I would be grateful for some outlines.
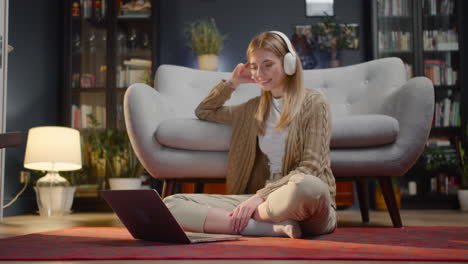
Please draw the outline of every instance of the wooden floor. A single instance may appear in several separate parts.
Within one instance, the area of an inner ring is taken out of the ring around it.
[[[114,214],[108,213],[79,213],[66,216],[58,217],[45,218],[35,215],[31,215],[8,217],[0,224],[0,238],[64,228],[79,226],[122,226],[121,222]],[[468,226],[468,213],[455,210],[402,210],[401,213],[404,226]],[[349,264],[351,261],[288,261],[284,260],[278,261],[254,261],[250,260],[246,261],[228,261],[224,260],[202,261],[189,261],[185,260],[175,261],[130,261],[125,261],[40,261],[31,263],[64,263],[69,264],[84,263],[88,264],[95,263],[103,264],[120,263],[132,263],[142,264],[146,263],[171,264],[192,263],[196,264],[200,263],[221,264],[241,263],[264,264],[271,263],[278,264],[295,263],[293,264],[314,263],[344,263]],[[338,210],[339,227],[350,226],[391,226],[391,222],[387,212],[375,211],[370,211],[370,223],[366,225],[362,225],[359,211],[355,210]],[[354,263],[382,263],[380,262],[367,261],[353,262]],[[30,263],[32,262],[16,262],[6,261],[1,263]],[[420,264],[423,262],[397,262],[400,263],[415,263]]]

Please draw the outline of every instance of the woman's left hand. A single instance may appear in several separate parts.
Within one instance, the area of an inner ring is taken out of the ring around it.
[[[247,226],[248,222],[252,216],[259,205],[265,201],[259,195],[254,195],[247,200],[238,205],[230,214],[231,218],[231,229],[237,233],[239,233]]]

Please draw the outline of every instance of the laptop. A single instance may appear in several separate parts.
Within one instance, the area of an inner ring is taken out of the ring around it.
[[[155,189],[145,189],[143,190],[103,190],[99,192],[134,238],[144,240],[184,244],[236,240],[242,236],[232,235],[197,233],[185,232],[168,209]]]

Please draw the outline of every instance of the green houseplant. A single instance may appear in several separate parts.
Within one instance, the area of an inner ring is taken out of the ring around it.
[[[220,53],[223,48],[223,42],[227,36],[220,34],[216,25],[215,20],[212,18],[208,20],[204,19],[196,20],[188,24],[185,30],[185,34],[188,39],[187,46],[191,48],[196,55],[197,55],[200,69],[205,70],[211,70],[213,71],[217,69],[218,57]]]
[[[100,130],[94,129],[92,134],[88,138],[91,152],[95,155],[98,161],[98,164],[104,162],[105,178],[105,185],[108,186],[110,185],[111,189],[134,188],[140,188],[141,182],[139,178],[143,171],[143,167],[137,158],[132,148],[126,130],[110,129]],[[98,121],[92,115],[88,115],[94,128],[99,127]],[[130,184],[133,186],[126,186],[113,188],[113,182],[123,182],[127,185]]]
[[[456,147],[458,151],[453,149],[450,153],[446,148],[436,147],[426,147],[423,154],[425,162],[425,168],[431,175],[431,179],[435,180],[436,184],[438,186],[439,192],[441,187],[445,187],[444,191],[448,192],[448,186],[443,186],[442,180],[449,174],[453,174],[460,175],[461,179],[461,184],[458,189],[457,193],[461,208],[464,211],[468,211],[468,157],[465,150],[467,143],[459,140]],[[468,130],[466,132],[468,136]]]
[[[337,58],[339,51],[343,49],[354,49],[358,48],[358,40],[356,31],[357,27],[355,27],[349,24],[342,24],[338,23],[336,17],[324,14],[326,15],[322,18],[320,23],[318,23],[312,26],[312,32],[316,37],[316,39],[319,49],[325,51],[330,52],[330,66],[335,67],[339,66],[339,62]]]

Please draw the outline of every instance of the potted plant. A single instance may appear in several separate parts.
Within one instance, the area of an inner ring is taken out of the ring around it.
[[[312,32],[315,36],[315,40],[317,43],[320,50],[329,52],[330,56],[329,67],[339,67],[338,51],[348,48],[350,49],[357,48],[358,44],[357,45],[358,40],[357,36],[356,27],[349,24],[341,24],[337,22],[335,16],[330,16],[326,14],[322,18],[322,22],[312,26]]]
[[[460,157],[460,164],[461,184],[457,192],[458,198],[460,205],[460,209],[463,211],[468,211],[468,154],[466,151],[466,147],[468,143],[466,142],[468,138],[468,125],[465,129],[465,134],[464,141],[460,141],[458,144],[458,150]]]
[[[143,172],[143,168],[132,149],[126,130],[110,129],[106,129],[99,132],[92,133],[88,138],[88,141],[91,147],[92,152],[96,153],[98,160],[104,159],[105,163],[104,169],[105,167],[106,186],[110,186],[110,189],[137,189],[141,188],[141,181],[140,176]],[[91,115],[89,115],[93,127],[99,127],[98,121]]]
[[[424,167],[425,171],[429,173],[430,177],[430,191],[432,192],[436,191],[440,193],[449,193],[449,189],[453,187],[447,186],[449,175],[453,175],[457,174],[459,169],[458,160],[456,156],[456,150],[451,147],[442,147],[437,145],[431,145],[425,147],[423,154],[424,162]]]
[[[218,61],[218,57],[223,47],[222,42],[228,37],[220,34],[215,23],[215,21],[212,17],[210,20],[197,20],[190,23],[185,30],[185,34],[188,39],[187,46],[191,48],[197,56],[200,69],[213,71],[217,70]]]

